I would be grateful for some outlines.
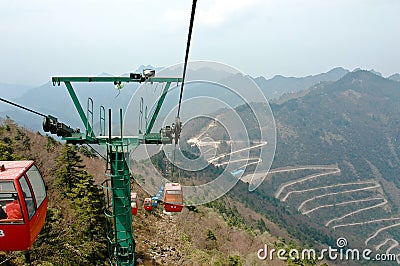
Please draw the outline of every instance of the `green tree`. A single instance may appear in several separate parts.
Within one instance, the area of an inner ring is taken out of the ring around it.
[[[105,260],[106,249],[105,251],[106,244],[104,232],[105,224],[105,218],[102,211],[104,205],[104,201],[100,187],[94,184],[94,180],[92,175],[83,169],[82,160],[79,155],[76,146],[67,144],[63,148],[60,156],[58,162],[57,180],[62,192],[68,201],[70,207],[74,217],[74,221],[72,227],[72,234],[75,238],[68,244],[69,250],[83,255],[78,258],[77,264],[86,265],[96,265]]]
[[[64,196],[68,195],[72,190],[75,185],[79,182],[79,174],[84,167],[82,164],[82,160],[79,155],[76,146],[70,144],[66,144],[63,148],[60,156],[57,161],[58,169],[56,173],[58,185],[63,192]]]
[[[217,241],[215,240],[217,240],[216,236],[212,230],[210,229],[208,229],[207,234],[207,240]]]
[[[13,153],[13,148],[12,150],[11,144],[7,144],[7,143],[0,142],[0,160],[9,161],[19,160],[23,158],[22,157],[17,155]]]
[[[232,266],[242,266],[242,264],[241,259],[239,255],[232,255],[234,256],[229,256],[229,265]]]
[[[93,176],[84,170],[78,173],[79,182],[75,184],[71,191],[69,195],[69,200],[73,206],[74,211],[78,219],[79,225],[81,232],[81,236],[90,240],[94,240],[97,236],[102,235],[104,223],[103,222],[104,219],[102,209],[104,205],[102,196],[99,187],[95,185],[93,180]]]
[[[49,152],[55,148],[57,146],[61,144],[51,136],[46,134],[45,136],[46,140],[46,145],[45,145],[47,152]]]
[[[83,155],[89,158],[95,158],[98,156],[94,153],[96,152],[91,148],[89,149],[86,145],[82,145],[79,150]]]

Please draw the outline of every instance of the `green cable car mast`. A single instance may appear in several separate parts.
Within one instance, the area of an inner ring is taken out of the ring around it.
[[[64,83],[76,109],[86,129],[85,133],[73,129],[60,122],[55,117],[45,116],[43,123],[43,129],[60,136],[68,143],[77,144],[98,144],[106,147],[107,154],[106,159],[106,173],[108,177],[102,184],[106,198],[106,207],[104,212],[107,219],[107,228],[108,250],[111,263],[118,266],[135,266],[135,241],[133,235],[130,190],[130,170],[127,163],[127,158],[129,150],[141,144],[172,144],[174,139],[175,149],[180,136],[182,126],[179,118],[181,107],[183,92],[195,12],[197,0],[193,0],[186,49],[182,78],[172,77],[155,77],[155,71],[143,71],[143,73],[131,73],[129,77],[52,77],[53,86]],[[139,136],[123,136],[122,109],[120,109],[120,136],[113,136],[111,132],[111,109],[109,109],[108,116],[109,124],[107,137],[105,123],[106,119],[104,106],[100,106],[100,135],[95,135],[93,128],[93,102],[91,98],[88,99],[86,115],[72,86],[72,82],[112,82],[115,86],[119,86],[123,83],[135,82],[166,83],[150,120],[143,133],[139,127]],[[173,125],[165,127],[154,133],[152,129],[172,82],[181,83],[177,117]]]
[[[181,125],[174,124],[163,128],[157,132],[151,132],[156,119],[170,87],[172,82],[182,83],[182,78],[170,77],[154,77],[143,74],[131,73],[129,77],[52,77],[53,85],[59,85],[64,83],[76,109],[85,127],[85,133],[75,130],[62,123],[58,122],[57,118],[50,116],[44,117],[43,126],[44,130],[60,136],[68,143],[75,144],[97,144],[105,147],[107,152],[106,161],[106,174],[108,177],[102,184],[106,198],[106,202],[105,215],[107,219],[107,229],[108,249],[111,262],[117,265],[134,265],[134,261],[135,244],[132,226],[131,201],[130,196],[130,171],[126,160],[130,149],[137,147],[140,144],[172,144],[172,139],[179,140]],[[100,134],[96,135],[93,129],[93,101],[89,97],[87,111],[85,113],[71,83],[74,82],[111,82],[115,85],[125,82],[140,82],[165,83],[162,93],[158,100],[155,110],[144,132],[140,131],[138,136],[123,136],[122,113],[122,109],[120,109],[120,130],[121,134],[118,136],[113,136],[111,132],[111,109],[109,109],[108,116],[108,136],[106,133],[105,118],[105,108],[100,105]]]

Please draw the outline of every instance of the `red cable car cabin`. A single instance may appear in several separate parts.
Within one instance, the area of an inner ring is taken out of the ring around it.
[[[30,248],[44,225],[48,203],[48,200],[44,183],[41,175],[33,161],[0,161],[0,250],[7,251],[26,250]]]
[[[145,198],[144,201],[144,209],[148,211],[152,211],[153,205],[152,207],[152,202],[151,198]]]
[[[131,211],[132,215],[136,215],[138,211],[137,198],[137,193],[133,193],[132,191],[131,196]]]
[[[181,212],[183,207],[183,193],[181,184],[177,183],[166,183],[164,189],[164,199],[163,197],[164,204],[164,208],[166,212]]]

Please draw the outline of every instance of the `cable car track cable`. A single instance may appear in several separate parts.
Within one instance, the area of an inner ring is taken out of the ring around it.
[[[0,100],[4,102],[17,107],[33,113],[43,117],[47,117],[47,116],[34,110],[30,109],[18,104],[12,102],[0,97]]]
[[[197,2],[197,0],[193,0],[191,15],[189,29],[187,43],[185,57],[183,73],[183,76],[181,86],[179,101],[178,108],[177,117],[179,117],[182,99],[183,95],[183,91],[186,74],[187,65],[188,61],[190,46],[192,33],[194,21],[195,13]]]
[[[50,115],[45,115],[32,109],[23,106],[15,103],[0,97],[0,100],[4,102],[14,106],[30,112],[40,116],[44,117],[43,124],[43,130],[46,132],[50,132],[53,134],[57,134],[57,136],[61,136],[61,137],[69,135],[73,133],[79,132],[79,129],[74,129],[67,125],[61,122],[59,122],[57,118]]]
[[[189,28],[187,42],[185,55],[183,73],[178,106],[177,117],[176,121],[175,126],[179,128],[178,132],[174,133],[180,135],[181,126],[177,123],[181,123],[179,118],[181,106],[183,95],[184,84],[186,75],[187,66],[189,55],[191,39],[193,28],[195,13],[196,8],[197,4],[197,0],[193,0],[191,14]],[[174,170],[175,160],[175,156],[177,141],[178,138],[179,140],[179,135],[175,140],[175,146],[173,152],[173,162],[171,166],[171,180],[173,180]]]
[[[105,157],[92,147],[90,144],[86,143],[87,146],[89,147],[103,159],[106,161],[108,159]]]

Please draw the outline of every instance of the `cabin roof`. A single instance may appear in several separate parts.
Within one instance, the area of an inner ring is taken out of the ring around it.
[[[181,190],[182,188],[180,184],[181,183],[166,183],[165,186],[165,190]]]
[[[0,161],[0,181],[3,180],[14,180],[20,177],[25,171],[31,167],[34,163],[33,161]]]

